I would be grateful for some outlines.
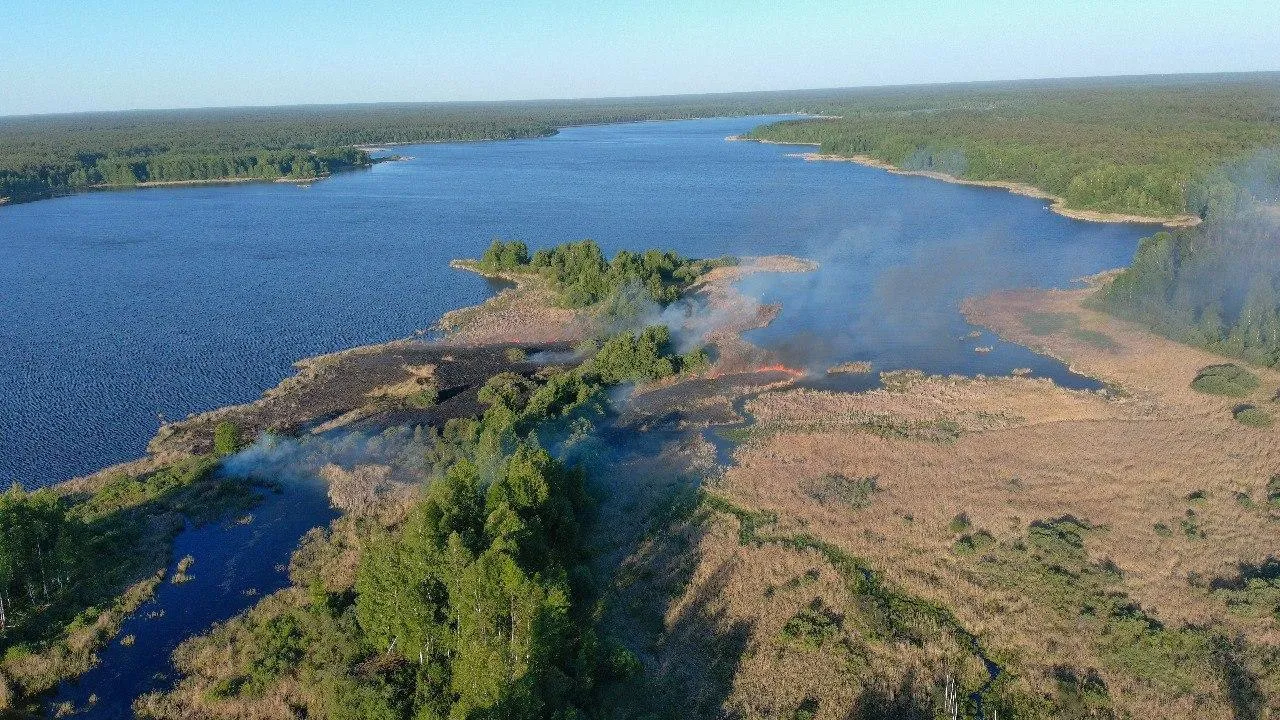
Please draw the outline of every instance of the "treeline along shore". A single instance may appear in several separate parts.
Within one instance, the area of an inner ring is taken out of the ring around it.
[[[1106,219],[1097,213],[1188,223],[1211,212],[1222,187],[1241,173],[1275,172],[1276,160],[1267,150],[1280,144],[1280,73],[1132,77],[529,102],[384,104],[147,111],[0,118],[0,198],[19,203],[90,188],[236,179],[310,179],[369,164],[368,146],[545,137],[563,127],[635,121],[801,112],[812,117],[760,127],[746,136],[751,139],[816,145],[821,155],[883,162],[895,168],[969,181],[1024,185],[1061,200],[1059,208],[1085,219]]]

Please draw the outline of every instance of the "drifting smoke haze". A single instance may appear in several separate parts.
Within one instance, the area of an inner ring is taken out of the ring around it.
[[[1203,193],[1214,198],[1205,222],[1200,227],[1155,235],[1141,245],[1130,267],[1119,275],[1100,299],[1109,311],[1146,324],[1170,337],[1262,365],[1280,366],[1280,204],[1280,153],[1269,150],[1221,170],[1216,177],[1231,179]]]
[[[794,275],[761,274],[744,279],[738,285],[748,296],[781,302],[781,315],[767,330],[747,335],[777,354],[783,363],[819,375],[836,363],[871,359],[888,351],[905,362],[926,362],[936,356],[954,351],[955,340],[967,330],[958,310],[962,299],[999,289],[1039,284],[1039,269],[1025,264],[1000,261],[1017,252],[1019,240],[1011,228],[999,226],[909,245],[886,240],[885,227],[856,227],[841,232],[839,241],[825,247],[809,247],[803,256],[820,264],[817,271]],[[905,231],[901,224],[890,226],[891,238]]]
[[[296,438],[267,434],[260,435],[254,443],[223,461],[222,472],[229,476],[267,479],[288,486],[327,492],[332,505],[340,510],[364,515],[407,493],[427,479],[426,456],[434,441],[433,435],[422,428],[396,427],[377,433],[356,431],[327,433]]]

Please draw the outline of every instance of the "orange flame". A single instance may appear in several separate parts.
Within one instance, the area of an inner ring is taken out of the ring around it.
[[[716,379],[728,375],[737,375],[757,373],[782,372],[794,378],[801,378],[807,375],[806,371],[777,363],[778,364],[763,365],[745,368],[724,368],[707,373],[703,377],[707,379]]]
[[[803,370],[789,367],[783,364],[777,364],[762,366],[756,368],[751,372],[780,372],[785,373],[794,377],[804,377],[807,373]]]

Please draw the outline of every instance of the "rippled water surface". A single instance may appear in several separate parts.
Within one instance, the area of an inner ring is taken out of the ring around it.
[[[795,148],[723,141],[768,119],[738,118],[575,128],[542,140],[401,147],[412,160],[341,175],[305,188],[268,183],[92,193],[0,209],[0,483],[44,484],[140,455],[162,416],[172,418],[254,398],[287,375],[300,357],[402,336],[431,325],[445,310],[479,301],[491,290],[481,278],[448,269],[449,258],[477,255],[495,236],[523,238],[535,247],[591,236],[608,249],[668,246],[690,255],[794,253],[823,261],[820,272],[751,282],[748,290],[786,305],[778,323],[752,337],[815,369],[838,360],[870,359],[881,369],[913,365],[937,372],[1005,372],[1024,365],[1068,383],[1081,383],[1058,364],[989,337],[970,339],[955,306],[964,294],[999,287],[1066,284],[1074,277],[1127,263],[1144,227],[1082,223],[1053,215],[1039,201],[990,190],[904,177],[847,163],[809,163],[788,156]],[[988,355],[973,352],[977,344],[996,347]]]

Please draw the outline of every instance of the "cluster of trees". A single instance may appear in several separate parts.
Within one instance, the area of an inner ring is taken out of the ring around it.
[[[621,250],[609,261],[594,240],[587,239],[537,251],[531,258],[524,242],[495,240],[483,255],[478,265],[480,269],[490,271],[531,271],[540,273],[549,278],[567,306],[578,308],[592,306],[615,298],[631,288],[637,288],[651,301],[665,305],[679,298],[684,289],[712,268],[736,263],[735,259],[728,257],[716,259],[690,259],[671,251],[648,250],[642,253]]]
[[[666,325],[654,325],[646,328],[638,334],[623,332],[605,341],[591,361],[589,370],[597,375],[604,384],[652,381],[659,380],[676,374],[698,372],[710,363],[705,350],[700,348],[683,355],[676,354],[671,351],[671,334]]]
[[[83,534],[83,527],[68,515],[65,506],[53,492],[47,489],[28,493],[15,483],[9,490],[0,495],[0,638],[4,637],[10,625],[57,601],[71,585],[75,554]]]
[[[309,588],[310,602],[253,620],[244,664],[213,689],[216,697],[258,698],[285,676],[299,683],[312,713],[338,720],[376,718],[581,718],[598,706],[609,683],[634,676],[640,665],[631,653],[595,632],[598,593],[591,576],[583,534],[591,509],[583,472],[556,459],[546,448],[560,442],[602,409],[605,387],[624,380],[664,377],[684,366],[686,361],[670,352],[666,328],[649,328],[639,333],[622,333],[605,341],[592,359],[574,368],[530,379],[510,372],[493,376],[477,394],[487,408],[479,417],[448,420],[426,455],[432,480],[405,518],[386,528],[373,516],[362,518],[362,550],[352,590],[327,591],[321,577],[294,579]]]
[[[1147,325],[1169,337],[1264,366],[1280,367],[1280,248],[1275,240],[1280,236],[1280,222],[1266,210],[1241,213],[1194,228],[1159,233],[1142,241],[1132,264],[1095,298],[1100,307],[1116,315]]]
[[[367,152],[353,148],[265,150],[227,153],[163,151],[155,154],[79,153],[75,159],[59,163],[44,163],[13,168],[0,168],[0,197],[10,197],[18,201],[35,199],[94,186],[131,186],[139,183],[250,178],[255,179],[273,179],[284,178],[311,179],[345,169],[368,166],[371,162]]]
[[[1213,210],[1214,198],[1227,186],[1222,167],[1280,144],[1280,77],[1267,75],[1147,78],[935,87],[884,93],[840,109],[840,118],[789,121],[755,129],[749,136],[757,139],[816,144],[826,154],[867,156],[908,169],[937,171],[968,179],[1024,182],[1060,196],[1073,208],[1163,216],[1188,212],[1204,216]]]

